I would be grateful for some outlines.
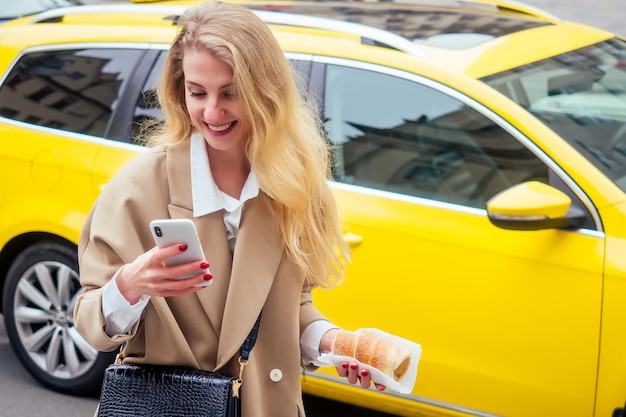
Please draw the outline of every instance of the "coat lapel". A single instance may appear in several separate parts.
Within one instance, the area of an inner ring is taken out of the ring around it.
[[[206,257],[211,266],[210,270],[213,276],[213,281],[210,286],[196,293],[201,304],[216,334],[220,334],[226,297],[228,290],[232,261],[224,224],[222,211],[213,213],[197,218],[193,217],[189,148],[189,140],[169,147],[167,162],[168,177],[170,181],[169,185],[170,203],[168,210],[171,218],[188,218],[194,221]]]
[[[224,367],[232,357],[236,355],[255,322],[267,298],[284,252],[284,244],[270,208],[269,198],[261,192],[259,196],[246,202],[240,223],[240,228],[234,253],[231,257],[221,211],[197,218],[193,218],[189,148],[189,140],[169,147],[167,160],[170,200],[169,212],[172,218],[190,218],[195,222],[211,272],[214,276],[212,285],[196,294],[219,338],[216,369]]]
[[[245,204],[233,258],[233,264],[230,283],[224,311],[223,325],[221,329],[218,349],[217,368],[221,368],[236,354],[250,331],[262,309],[271,287],[284,251],[284,247],[281,236],[270,209],[268,197],[262,193],[257,197],[250,200]]]

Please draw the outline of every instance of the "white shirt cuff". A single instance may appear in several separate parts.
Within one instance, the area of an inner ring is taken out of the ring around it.
[[[327,364],[317,361],[317,360],[321,353],[329,353],[319,351],[320,342],[323,335],[330,330],[339,327],[326,320],[318,320],[313,322],[304,330],[300,339],[301,352],[304,365],[324,366],[328,366]]]
[[[121,267],[109,282],[103,287],[102,300],[102,308],[105,324],[104,330],[109,337],[113,337],[127,334],[139,319],[150,298],[149,296],[143,297],[140,301],[133,305],[128,302],[120,292],[116,282],[116,279],[121,269]]]

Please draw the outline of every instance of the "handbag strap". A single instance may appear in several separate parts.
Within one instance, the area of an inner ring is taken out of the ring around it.
[[[239,375],[237,379],[233,381],[232,386],[232,392],[234,397],[239,397],[239,391],[241,386],[243,382],[243,373],[245,365],[247,365],[249,356],[252,349],[256,341],[257,336],[261,317],[261,312],[258,317],[254,325],[246,339],[243,344],[240,351],[240,356],[238,362],[240,366]]]
[[[260,313],[254,325],[246,339],[243,344],[241,348],[241,352],[240,356],[242,360],[248,360],[251,351],[256,341],[257,336],[261,317],[261,313]]]

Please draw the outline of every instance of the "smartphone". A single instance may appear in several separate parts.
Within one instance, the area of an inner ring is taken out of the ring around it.
[[[169,258],[164,262],[166,266],[173,266],[197,261],[200,262],[205,259],[204,253],[193,221],[189,219],[159,219],[151,221],[150,226],[156,245],[160,248],[177,244],[185,244],[189,247],[186,251]],[[181,277],[178,279],[186,279],[199,274],[189,274],[191,275]],[[209,285],[213,281],[208,281],[205,285]]]

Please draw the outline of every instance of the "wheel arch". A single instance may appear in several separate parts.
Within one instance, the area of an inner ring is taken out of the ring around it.
[[[30,232],[16,236],[7,242],[0,251],[0,312],[3,308],[2,303],[6,278],[8,271],[18,255],[25,249],[30,246],[37,243],[44,242],[56,243],[72,247],[76,247],[75,243],[60,236],[44,232]]]

